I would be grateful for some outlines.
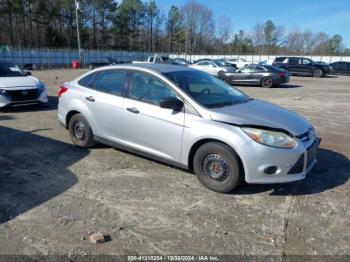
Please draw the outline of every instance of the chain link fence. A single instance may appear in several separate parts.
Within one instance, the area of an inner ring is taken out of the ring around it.
[[[182,55],[171,54],[170,57],[175,58],[175,57],[179,57],[184,58],[192,62],[201,59],[205,58],[212,59],[229,58],[227,59],[239,58],[244,60],[248,63],[258,63],[264,61],[269,61],[273,60],[277,57],[282,56],[294,56],[292,55],[241,55],[239,54],[225,55]],[[303,55],[302,57],[310,58],[311,59],[316,62],[317,61],[321,61],[327,63],[331,63],[341,61],[350,62],[350,56],[324,56],[312,55],[314,56]],[[299,55],[295,57],[301,57],[301,55]]]
[[[28,65],[32,65],[38,69],[65,68],[72,68],[72,61],[80,61],[81,67],[87,67],[90,63],[105,62],[105,57],[111,58],[119,62],[126,63],[130,63],[133,61],[145,61],[148,57],[154,53],[140,52],[116,51],[109,50],[105,51],[99,50],[85,50],[81,52],[81,61],[80,59],[78,50],[64,50],[42,49],[4,49],[0,51],[0,62],[9,62],[23,66]]]
[[[78,50],[66,50],[44,49],[0,49],[0,62],[9,62],[23,66],[28,65],[32,65],[38,69],[65,68],[72,68],[72,61],[80,61]],[[129,63],[133,61],[146,61],[149,55],[154,55],[154,53],[144,52],[120,51],[110,50],[83,50],[81,53],[81,67],[87,67],[90,63],[105,62],[105,58],[108,57],[123,63]],[[204,58],[216,59],[221,58],[242,58],[248,63],[258,63],[263,61],[274,60],[277,55],[241,55],[237,54],[229,55],[186,55],[170,54],[169,56],[173,58],[178,57],[184,58],[193,62],[193,61]],[[328,63],[339,61],[345,61],[350,62],[350,56],[303,56],[316,61],[322,61]],[[167,54],[158,54],[162,56]]]

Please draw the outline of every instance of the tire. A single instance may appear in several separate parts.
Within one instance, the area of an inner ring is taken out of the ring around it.
[[[221,71],[223,70],[219,71],[217,75],[219,77],[217,78],[222,78],[222,77],[225,73],[225,71]]]
[[[201,146],[195,153],[193,161],[193,169],[199,180],[205,187],[214,191],[222,193],[227,193],[237,188],[243,179],[243,171],[238,157],[230,147],[222,143],[216,142],[210,142]]]
[[[223,77],[222,80],[228,84],[231,85],[230,80],[230,78],[228,77]]]
[[[322,70],[318,69],[316,69],[314,70],[312,76],[313,74],[313,77],[319,78],[323,76],[323,74]]]
[[[269,77],[264,77],[261,81],[261,86],[264,88],[272,88],[274,84],[273,79]]]
[[[75,145],[79,147],[86,148],[92,147],[95,143],[94,139],[93,138],[93,133],[90,126],[88,122],[82,114],[76,114],[71,117],[71,118],[68,126],[71,139]]]

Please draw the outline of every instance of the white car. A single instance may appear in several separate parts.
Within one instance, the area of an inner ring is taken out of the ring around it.
[[[242,58],[233,58],[231,59],[227,59],[227,62],[231,64],[233,64],[237,66],[237,68],[241,68],[245,66],[251,64],[244,59]]]
[[[214,76],[219,76],[225,73],[228,73],[236,71],[232,68],[224,66],[218,65],[220,64],[213,62],[215,61],[203,61],[199,62],[188,66],[202,71],[203,71]]]
[[[44,83],[32,76],[28,73],[23,72],[19,67],[14,65],[10,63],[0,63],[0,108],[17,105],[30,104],[46,104],[48,101],[47,92]]]

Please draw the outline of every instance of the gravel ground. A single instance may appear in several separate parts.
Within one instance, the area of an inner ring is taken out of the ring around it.
[[[339,76],[317,79],[306,77],[292,77],[290,84],[282,88],[266,89],[254,87],[237,87],[251,96],[272,102],[296,111],[310,120],[315,126],[322,141],[318,164],[304,181],[281,185],[243,185],[233,194],[221,194],[210,191],[202,186],[194,175],[172,167],[105,146],[98,146],[90,150],[79,149],[73,146],[66,130],[59,126],[56,115],[57,101],[56,96],[60,83],[74,78],[84,72],[83,70],[34,71],[33,74],[45,82],[49,90],[50,104],[47,108],[27,107],[5,110],[0,113],[0,254],[25,254],[29,255],[48,254],[83,255],[92,254],[194,254],[285,255],[350,255],[350,145],[350,77]],[[104,244],[91,244],[88,235],[97,232],[108,234],[111,238]]]

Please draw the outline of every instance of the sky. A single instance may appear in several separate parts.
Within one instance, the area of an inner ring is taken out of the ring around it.
[[[258,23],[262,23],[270,19],[276,24],[284,26],[286,31],[295,29],[306,30],[310,30],[314,32],[318,32],[322,31],[331,36],[335,34],[339,34],[343,37],[345,46],[350,48],[350,0],[286,0],[282,1],[276,0],[197,0],[197,2],[205,5],[213,11],[215,18],[224,15],[230,17],[234,33],[241,29],[245,31],[251,31],[254,26]],[[189,0],[155,0],[162,10],[166,15],[171,5],[175,5],[179,7],[185,4]]]

